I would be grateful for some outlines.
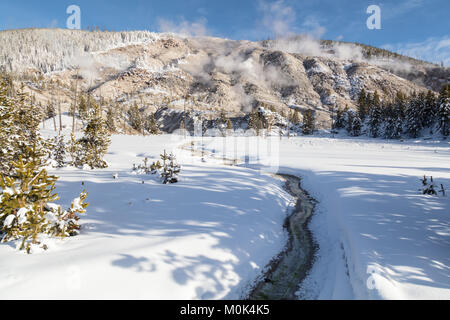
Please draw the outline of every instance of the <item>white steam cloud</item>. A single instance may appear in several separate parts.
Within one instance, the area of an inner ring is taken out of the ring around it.
[[[206,24],[207,26],[207,19],[204,17],[192,22],[188,21],[183,18],[178,23],[162,18],[158,19],[158,31],[165,33],[171,33],[176,34],[182,37],[202,37],[208,35]]]

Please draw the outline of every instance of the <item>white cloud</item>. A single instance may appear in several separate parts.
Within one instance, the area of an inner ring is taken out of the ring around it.
[[[391,19],[404,14],[412,10],[420,7],[424,5],[424,0],[405,0],[403,1],[397,1],[393,4],[387,5],[382,4],[382,15],[383,19]]]
[[[186,37],[199,37],[208,35],[206,24],[207,24],[207,19],[204,17],[192,22],[188,21],[183,18],[178,23],[162,18],[158,19],[158,31],[163,32],[174,33]]]
[[[271,34],[277,38],[289,38],[296,34],[305,34],[314,39],[319,39],[325,34],[326,28],[322,26],[319,20],[314,16],[308,16],[300,21],[297,18],[295,9],[286,4],[284,0],[279,0],[269,3],[263,0],[259,1],[259,9],[262,13],[262,24],[266,31],[268,30]]]
[[[302,32],[308,34],[314,38],[319,39],[326,33],[326,28],[322,26],[317,18],[313,16],[310,16],[306,17],[302,24]]]
[[[440,64],[442,61],[446,66],[450,66],[450,37],[445,36],[440,38],[433,37],[426,40],[422,42],[404,43],[390,44],[383,45],[382,47],[388,50],[392,51],[415,58],[423,60]]]
[[[285,4],[284,0],[279,0],[272,3],[268,3],[264,1],[259,1],[259,8],[263,15],[262,19],[262,23],[264,27],[272,32],[275,37],[283,37],[293,33],[295,29],[294,24],[296,20],[296,15],[295,10],[291,7]]]

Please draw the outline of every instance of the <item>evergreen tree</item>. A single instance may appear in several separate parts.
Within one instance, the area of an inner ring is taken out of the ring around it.
[[[76,136],[72,133],[71,132],[70,140],[66,150],[70,156],[71,160],[69,163],[70,165],[75,167],[79,167],[83,166],[83,158],[84,160],[82,147],[79,142],[75,137]]]
[[[402,111],[398,104],[394,103],[396,104],[390,105],[386,108],[385,121],[385,126],[384,135],[386,139],[399,139],[403,131],[403,120],[401,115]]]
[[[33,155],[29,154],[30,146],[36,145],[38,149],[44,149],[43,157],[49,154],[46,141],[41,136],[39,130],[39,124],[43,117],[41,110],[37,106],[30,104],[30,100],[23,90],[23,86],[14,98],[8,97],[8,89],[5,82],[0,81],[0,172],[8,176],[13,168],[12,163],[21,157],[26,164]]]
[[[55,147],[52,152],[52,158],[56,163],[56,167],[60,168],[64,167],[66,163],[65,162],[66,148],[64,140],[64,136],[60,134],[54,138],[54,143]]]
[[[423,116],[423,106],[416,95],[413,96],[408,105],[406,112],[406,122],[405,126],[406,132],[410,137],[415,138],[419,137],[420,133],[423,128],[422,122]]]
[[[355,114],[353,110],[346,110],[346,129],[348,134],[351,135],[352,135],[353,131],[353,121],[355,117]]]
[[[370,93],[367,93],[366,100],[367,111],[367,115],[371,116],[370,115],[370,111],[371,112],[373,108],[380,108],[381,106],[381,101],[380,96],[378,93],[378,91],[375,91],[372,96]]]
[[[149,117],[146,119],[145,128],[146,131],[153,135],[157,135],[161,133],[158,123],[156,121],[155,117],[153,113],[151,113]]]
[[[162,167],[160,171],[160,173],[163,184],[170,184],[177,183],[178,181],[178,173],[179,175],[181,169],[179,165],[176,163],[176,159],[174,155],[172,153],[168,155],[164,149],[164,153],[160,155],[163,162]]]
[[[394,110],[395,108],[396,116],[398,117],[402,120],[405,120],[406,111],[407,107],[407,98],[405,94],[400,91],[401,92],[397,92],[394,104],[395,104]]]
[[[355,115],[355,116],[352,121],[352,130],[351,135],[356,137],[361,135],[362,125],[362,121],[359,116],[360,115]]]
[[[313,111],[314,110],[306,110],[304,113],[303,117],[303,121],[302,132],[304,135],[312,135],[315,129],[315,115]]]
[[[438,119],[439,129],[441,133],[444,138],[448,137],[450,134],[450,96],[447,95],[446,97],[442,96],[440,106],[438,112]]]
[[[16,147],[16,138],[19,133],[14,124],[14,118],[16,110],[13,105],[13,101],[8,97],[8,88],[6,83],[0,78],[0,147],[0,172],[5,174],[9,172],[11,168],[11,161],[13,160]]]
[[[107,131],[106,124],[102,117],[100,107],[94,103],[88,123],[85,128],[84,133],[84,137],[79,140],[79,144],[82,146],[83,152],[83,156],[82,163],[89,165],[92,169],[97,168],[105,168],[109,165],[103,160],[104,155],[106,154],[111,141]]]
[[[29,149],[28,147],[35,144],[39,147],[44,147],[44,141],[40,135],[39,125],[43,118],[42,110],[41,110],[35,105],[31,103],[31,100],[28,95],[24,93],[23,83],[20,90],[17,94],[17,99],[15,105],[17,109],[17,113],[15,113],[15,119],[14,124],[18,130],[19,137],[18,144],[18,155],[21,155],[25,162],[29,156],[27,153]],[[18,156],[13,159],[17,160]]]
[[[228,130],[233,130],[233,125],[230,119],[227,119],[226,128]]]
[[[87,195],[85,191],[78,198],[74,200],[70,209],[65,211],[53,203],[58,197],[54,190],[57,177],[49,175],[44,168],[44,163],[41,156],[42,150],[37,149],[35,144],[28,152],[31,156],[28,162],[24,162],[22,158],[12,163],[14,174],[9,176],[0,175],[0,186],[2,190],[0,197],[0,223],[3,242],[20,239],[22,240],[20,249],[26,249],[29,254],[31,250],[31,246],[40,244],[39,235],[44,234],[61,237],[76,235],[80,227],[78,223],[79,218],[77,214],[84,213],[88,204],[83,203]]]
[[[136,102],[135,102],[133,106],[128,110],[128,114],[130,125],[133,129],[139,132],[142,132],[143,128],[143,118],[138,106]]]
[[[346,110],[344,109],[338,109],[336,113],[336,119],[333,126],[333,129],[342,129],[346,127],[346,117],[345,119]]]
[[[249,129],[251,129],[255,130],[257,135],[259,135],[260,130],[263,128],[259,113],[255,110],[253,108],[249,115],[248,126]]]
[[[364,88],[363,88],[360,93],[358,100],[358,115],[361,120],[364,121],[365,117],[367,116],[369,107],[368,105],[370,101],[370,96],[367,96]]]
[[[91,101],[91,97],[90,96],[86,99],[82,94],[78,105],[78,109],[79,115],[82,120],[88,120],[89,114],[89,106]]]
[[[424,99],[423,104],[423,117],[422,126],[425,127],[431,127],[436,118],[437,108],[436,98],[434,94],[430,89],[427,93],[426,97],[425,98],[422,94],[421,99]]]
[[[45,119],[48,119],[56,117],[56,111],[55,107],[52,103],[48,103],[50,104],[47,104],[45,112]]]
[[[379,136],[381,124],[382,124],[382,117],[381,108],[379,104],[373,104],[370,110],[368,120],[369,131],[371,136],[375,138]]]
[[[106,117],[106,124],[107,128],[110,133],[115,133],[117,130],[116,123],[116,116],[114,108],[111,106],[109,106],[107,110]]]

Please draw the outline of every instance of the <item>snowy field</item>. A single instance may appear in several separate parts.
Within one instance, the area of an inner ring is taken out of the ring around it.
[[[297,175],[303,178],[303,186],[319,203],[310,226],[320,247],[317,259],[311,273],[305,281],[298,297],[314,299],[450,299],[450,142],[419,141],[391,142],[380,139],[333,139],[322,137],[298,137],[284,140],[278,145],[279,159],[279,172]],[[422,187],[420,179],[423,175],[432,176],[436,182],[445,186],[447,197],[423,195],[418,190]],[[222,149],[223,143],[217,141],[206,144],[209,149]],[[234,151],[227,147],[226,152],[230,156]],[[237,143],[242,147],[245,143]]]
[[[16,251],[13,244],[0,244],[0,299],[24,298],[29,299],[46,298],[59,299],[206,299],[238,298],[261,270],[284,246],[286,238],[282,225],[292,198],[281,188],[282,182],[268,175],[261,175],[256,171],[243,168],[234,168],[211,164],[185,164],[182,152],[178,151],[179,161],[182,166],[181,181],[173,185],[162,185],[154,176],[133,174],[131,165],[141,163],[144,157],[158,158],[160,153],[176,144],[170,136],[144,137],[115,136],[107,157],[110,167],[105,170],[82,170],[71,168],[50,171],[61,177],[57,184],[57,190],[65,206],[85,187],[89,193],[87,200],[90,204],[86,215],[81,220],[83,228],[80,236],[49,242],[49,251],[30,254]],[[112,177],[117,173],[118,179]]]
[[[57,190],[65,207],[85,187],[89,193],[87,215],[81,218],[83,229],[79,236],[50,242],[48,251],[28,255],[15,249],[14,244],[0,244],[0,299],[24,298],[89,299],[230,299],[239,298],[267,264],[284,246],[287,237],[281,225],[292,204],[292,199],[282,188],[282,183],[268,173],[277,171],[302,176],[304,188],[319,202],[310,226],[320,248],[313,268],[298,294],[299,298],[324,299],[450,299],[450,144],[446,142],[388,142],[384,140],[352,139],[334,139],[323,137],[298,137],[270,143],[269,153],[261,156],[261,150],[267,150],[267,142],[262,141],[258,149],[254,140],[239,139],[228,144],[221,138],[203,138],[206,149],[219,156],[224,152],[230,158],[248,159],[247,163],[234,168],[206,158],[206,163],[175,147],[192,140],[177,140],[173,135],[154,136],[115,136],[106,159],[111,166],[105,170],[82,170],[71,168],[50,171],[61,177],[57,184]],[[131,166],[141,162],[144,157],[155,158],[164,150],[175,150],[182,168],[181,181],[173,185],[163,185],[152,176],[132,174]],[[447,197],[422,195],[420,179],[424,174],[447,187]],[[197,137],[197,150],[202,141]]]

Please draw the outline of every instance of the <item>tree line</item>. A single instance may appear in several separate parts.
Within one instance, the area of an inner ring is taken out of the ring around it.
[[[382,101],[379,96],[378,92],[370,93],[362,89],[357,102],[357,111],[352,110],[347,107],[338,109],[333,124],[333,129],[346,129],[349,135],[354,136],[359,136],[365,134],[373,138],[382,137],[389,139],[398,139],[404,137],[417,138],[427,133],[432,134],[440,134],[443,138],[447,138],[450,133],[450,84],[444,85],[438,96],[433,91],[414,93],[408,96],[401,92],[397,93],[395,98],[391,101]]]

